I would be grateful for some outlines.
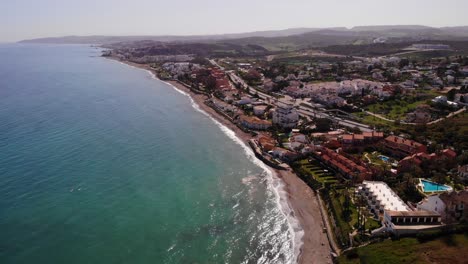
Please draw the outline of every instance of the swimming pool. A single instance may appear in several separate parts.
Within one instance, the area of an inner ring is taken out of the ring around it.
[[[445,185],[435,183],[427,180],[421,179],[420,181],[422,185],[423,192],[428,192],[426,193],[433,192],[438,192],[451,191],[452,189],[452,187]]]
[[[378,157],[385,162],[389,163],[388,162],[390,161],[390,158],[386,156],[380,155]]]

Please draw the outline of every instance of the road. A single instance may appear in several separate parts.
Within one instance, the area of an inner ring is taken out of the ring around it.
[[[228,71],[227,74],[234,83],[238,83],[243,89],[247,89],[251,95],[256,95],[260,98],[276,106],[276,103],[279,102],[293,104],[298,110],[299,115],[307,118],[310,120],[314,118],[325,118],[330,119],[334,121],[338,124],[345,127],[352,128],[358,127],[361,131],[365,132],[369,132],[374,131],[367,125],[352,121],[330,115],[320,110],[316,110],[302,106],[300,104],[306,102],[302,99],[294,99],[286,95],[284,98],[279,99],[273,96],[269,95],[250,86],[241,78],[232,71]],[[209,59],[210,63],[215,66],[223,70],[224,68],[219,65],[214,59]]]

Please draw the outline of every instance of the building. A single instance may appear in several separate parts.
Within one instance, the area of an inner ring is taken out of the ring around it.
[[[398,162],[398,172],[400,172],[409,171],[412,167],[417,166],[419,167],[425,159],[426,160],[431,160],[427,157],[431,157],[425,153],[418,153],[410,156],[408,156],[404,158]]]
[[[299,115],[296,109],[291,105],[283,103],[278,103],[276,108],[274,112],[273,113],[272,118],[273,124],[279,125],[280,127],[287,128],[293,128],[297,126],[299,119]]]
[[[276,158],[278,158],[283,161],[290,162],[296,160],[299,156],[300,155],[296,153],[283,148],[276,147],[271,151],[270,151],[272,156]]]
[[[468,190],[456,192],[447,192],[439,194],[432,195],[427,197],[417,204],[418,209],[430,211],[435,212],[441,215],[444,222],[449,223],[454,223],[467,220],[468,210]]]
[[[364,141],[364,136],[361,134],[348,134],[342,136],[342,144],[345,145],[359,145],[363,143]]]
[[[445,211],[446,207],[445,203],[440,199],[440,194],[435,194],[425,198],[417,204],[417,209],[419,210],[423,210],[435,212],[440,214],[443,215]]]
[[[362,185],[359,187],[359,191],[362,196],[366,199],[368,208],[377,218],[380,214],[384,214],[384,210],[397,211],[409,211],[410,209],[401,199],[385,182],[375,181],[363,181]]]
[[[364,140],[365,143],[374,143],[383,139],[384,137],[384,136],[383,132],[371,131],[373,132],[363,132]]]
[[[216,82],[215,86],[217,90],[224,91],[228,91],[233,89],[228,78],[227,77],[224,71],[218,68],[212,68],[210,73],[211,77],[215,79]]]
[[[409,171],[412,167],[416,166],[420,166],[423,162],[430,162],[443,160],[447,161],[448,160],[454,160],[457,156],[456,152],[451,149],[445,149],[438,153],[439,154],[433,153],[429,154],[424,152],[417,153],[406,157],[404,158],[398,162],[398,172],[400,172]]]
[[[457,153],[454,150],[450,149],[445,149],[441,151],[441,156],[443,156],[449,159],[455,159],[457,157]]]
[[[347,134],[342,136],[340,140],[343,148],[362,147],[375,143],[383,139],[384,135],[383,136],[383,132],[372,131],[370,132],[364,132],[361,134]]]
[[[240,123],[243,127],[254,130],[265,130],[269,129],[272,125],[273,124],[269,121],[260,119],[256,117],[242,115],[240,118]]]
[[[371,172],[367,168],[358,164],[342,155],[341,155],[330,149],[326,148],[322,148],[319,153],[319,157],[324,163],[345,176],[351,178],[357,178],[358,181],[363,181],[361,180],[371,177]]]
[[[384,227],[390,232],[398,236],[406,234],[415,234],[421,231],[431,230],[440,228],[442,226],[442,222],[441,215],[435,212],[427,211],[395,211],[385,210],[384,212],[383,223]]]
[[[426,152],[427,150],[426,146],[422,144],[415,141],[391,135],[386,138],[382,141],[383,147],[388,151],[394,155],[399,157],[403,157],[407,156],[421,152]]]
[[[432,112],[431,108],[427,105],[420,105],[412,112],[407,114],[406,117],[406,122],[417,123],[426,123],[430,121],[431,121],[432,117],[430,116],[432,116],[431,112]]]
[[[464,165],[462,166],[458,166],[458,173],[461,178],[466,180],[467,178],[468,180],[468,165]]]
[[[460,222],[468,220],[468,191],[466,190],[457,192],[453,191],[440,194],[439,197],[444,203],[446,207],[445,214],[445,218],[448,223]]]
[[[406,205],[401,199],[386,183],[377,181],[364,181],[358,189],[359,194],[366,200],[368,209],[378,218],[382,219],[383,229],[396,235],[409,234],[417,233],[418,231],[427,230],[438,228],[441,226],[441,216],[439,213],[426,210],[413,210]]]
[[[306,144],[309,143],[307,136],[303,134],[299,133],[293,133],[291,137],[290,136],[290,141],[293,142],[297,142]]]
[[[272,150],[274,149],[276,145],[276,141],[273,138],[265,136],[261,136],[258,138],[258,142],[261,147],[263,151],[267,152]]]
[[[259,116],[263,116],[265,114],[266,110],[269,107],[266,105],[257,105],[259,106],[254,106],[253,109],[254,115]]]

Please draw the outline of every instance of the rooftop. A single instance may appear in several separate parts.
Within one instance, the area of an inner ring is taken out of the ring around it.
[[[423,144],[417,142],[412,140],[406,139],[404,138],[391,135],[392,136],[389,136],[384,140],[388,141],[409,146],[420,147],[418,146],[423,146]]]
[[[441,215],[435,212],[421,210],[419,211],[393,211],[389,210],[385,213],[390,216],[412,217],[410,216],[419,217],[436,217]]]
[[[367,187],[376,197],[376,198],[384,208],[385,210],[400,211],[409,211],[409,209],[405,203],[401,199],[386,183],[377,181],[363,181],[363,186]]]
[[[253,116],[249,116],[243,115],[242,117],[241,115],[241,120],[247,122],[251,124],[258,124],[267,125],[271,125],[271,122],[266,120],[263,120]]]

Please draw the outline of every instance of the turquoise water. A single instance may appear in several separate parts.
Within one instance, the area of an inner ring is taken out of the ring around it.
[[[422,180],[421,181],[423,185],[424,191],[425,192],[431,192],[444,191],[451,190],[453,189],[449,186],[439,184],[431,182],[432,181]]]
[[[381,155],[377,156],[383,161],[388,163],[390,160],[390,158],[386,156]]]
[[[251,153],[235,140],[230,132],[196,109],[188,97],[154,78],[147,72],[99,57],[100,51],[86,46],[74,45],[63,46],[43,45],[0,45],[0,167],[0,263],[288,263],[294,260],[293,232],[279,204],[280,200],[274,187],[278,182],[252,158]]]

